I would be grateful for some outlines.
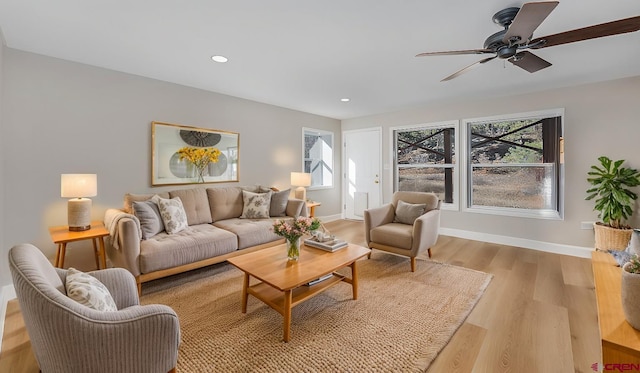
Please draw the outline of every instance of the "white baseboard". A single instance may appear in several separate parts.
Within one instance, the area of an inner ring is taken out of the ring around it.
[[[7,305],[8,301],[16,298],[15,290],[13,285],[7,285],[2,288],[0,292],[0,352],[2,347],[2,339],[4,331],[4,326],[6,314]]]
[[[565,255],[586,258],[591,258],[591,253],[595,248],[568,245],[520,238],[498,235],[447,228],[440,227],[440,234],[450,236],[486,242],[506,245]]]

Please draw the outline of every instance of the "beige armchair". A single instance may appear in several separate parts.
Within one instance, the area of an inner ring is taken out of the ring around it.
[[[180,337],[179,322],[176,314],[170,307],[163,305],[140,305],[134,277],[126,269],[116,268],[88,272],[107,287],[113,298],[118,310],[110,312],[101,312],[80,304],[68,297],[65,290],[66,270],[54,268],[41,251],[32,244],[20,244],[9,250],[9,265],[15,289],[35,357],[42,372],[175,372]]]
[[[431,258],[431,247],[437,242],[440,220],[440,202],[435,194],[420,192],[405,192],[401,191],[394,193],[391,203],[374,209],[364,211],[365,231],[366,241],[369,248],[376,249],[404,256],[411,257],[411,271],[415,272],[417,256],[426,249]],[[424,210],[421,210],[421,206],[414,206],[418,204],[424,204]]]

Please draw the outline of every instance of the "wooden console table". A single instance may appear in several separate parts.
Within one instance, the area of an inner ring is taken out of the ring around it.
[[[606,252],[594,251],[592,255],[592,263],[597,301],[599,326],[601,339],[603,364],[640,364],[640,331],[635,329],[626,321],[621,302],[621,268],[616,266],[614,258]]]

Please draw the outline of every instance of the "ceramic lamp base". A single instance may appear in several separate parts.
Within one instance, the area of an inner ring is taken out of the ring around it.
[[[294,193],[294,197],[301,200],[306,201],[306,188],[304,187],[299,187],[295,189]]]
[[[68,201],[68,226],[69,231],[83,231],[91,229],[91,211],[92,203],[91,199],[85,198],[76,198]]]

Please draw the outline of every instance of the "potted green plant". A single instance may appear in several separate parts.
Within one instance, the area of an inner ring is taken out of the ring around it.
[[[605,250],[610,249],[622,250],[626,248],[632,233],[631,227],[626,225],[626,221],[633,213],[634,202],[639,196],[628,188],[640,185],[640,171],[622,166],[624,160],[613,161],[604,155],[598,158],[600,165],[592,165],[587,180],[592,186],[587,192],[586,200],[596,199],[594,210],[598,211],[598,217],[603,221],[594,225],[596,244],[596,248]]]
[[[640,329],[640,261],[637,255],[633,255],[630,260],[630,261],[623,265],[621,285],[621,294],[623,310],[626,318],[630,325],[636,329]]]

